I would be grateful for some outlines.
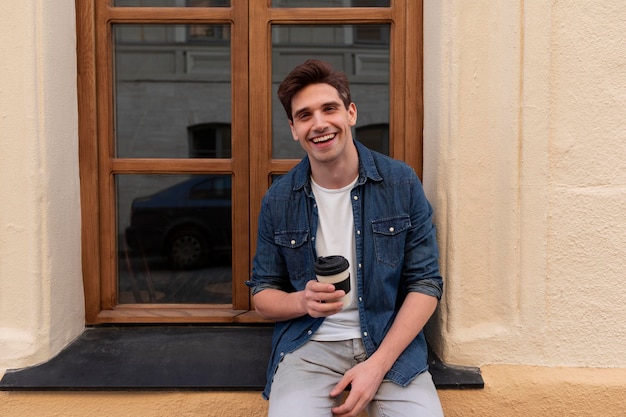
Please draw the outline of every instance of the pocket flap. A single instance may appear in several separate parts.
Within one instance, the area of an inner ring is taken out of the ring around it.
[[[308,231],[304,230],[302,231],[292,231],[278,232],[274,234],[275,243],[280,246],[292,248],[296,248],[301,246],[308,241]]]
[[[372,229],[374,233],[391,236],[401,233],[407,230],[411,226],[410,217],[406,215],[405,215],[384,219],[376,220],[372,222]]]

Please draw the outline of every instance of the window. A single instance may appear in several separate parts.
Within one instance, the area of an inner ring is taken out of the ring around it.
[[[356,134],[375,149],[404,160],[421,173],[422,90],[421,77],[421,0],[332,0],[312,2],[289,0],[83,0],[77,2],[79,78],[80,161],[83,241],[83,266],[87,323],[239,323],[260,321],[253,310],[247,286],[256,237],[256,219],[262,197],[272,179],[292,168],[304,154],[290,134],[284,113],[274,95],[279,83],[291,68],[309,58],[323,58],[347,73],[359,112]]]
[[[231,158],[231,128],[229,124],[221,123],[206,123],[188,127],[190,157],[195,158]]]
[[[359,127],[356,127],[356,136],[361,143],[373,150],[383,153],[388,154],[389,144],[389,125],[384,123],[380,124],[372,124]]]

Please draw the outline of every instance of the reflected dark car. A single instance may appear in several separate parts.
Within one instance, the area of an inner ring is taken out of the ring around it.
[[[210,262],[230,260],[232,251],[231,228],[231,177],[227,175],[200,175],[167,188],[152,195],[134,199],[131,206],[131,217],[130,224],[125,231],[126,242],[133,252],[142,256],[156,256],[166,259],[173,268],[186,269],[202,267]]]

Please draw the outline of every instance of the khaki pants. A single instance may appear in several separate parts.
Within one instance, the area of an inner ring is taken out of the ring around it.
[[[274,378],[270,395],[269,417],[332,417],[331,408],[339,404],[343,398],[334,399],[329,397],[329,393],[339,381],[345,372],[360,362],[365,360],[366,356],[361,339],[332,342],[310,341],[293,353],[286,355],[280,364]],[[424,372],[416,377],[406,388],[387,380],[383,381],[367,410],[370,417],[443,417],[443,412],[430,372]]]

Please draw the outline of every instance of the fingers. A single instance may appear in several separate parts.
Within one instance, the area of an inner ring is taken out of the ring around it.
[[[307,313],[313,317],[325,317],[339,312],[343,307],[343,303],[341,299],[346,293],[342,290],[335,290],[335,287],[331,284],[325,284],[313,280],[308,282],[304,291],[303,299]]]
[[[350,413],[354,408],[356,401],[356,396],[350,396],[350,393],[345,399],[345,401],[340,405],[332,409],[333,415],[338,416],[346,416],[351,415],[345,413]],[[330,392],[330,398],[336,398],[342,395],[347,388],[351,384],[351,379],[348,375],[344,375],[341,379]]]
[[[366,360],[346,372],[342,378],[329,394],[337,398],[350,384],[351,388],[348,395],[345,399],[344,403],[336,407],[332,408],[333,415],[337,417],[350,417],[357,416],[370,402],[379,388],[382,381],[382,375],[377,377],[376,372],[372,373],[372,364]]]
[[[354,417],[359,415],[365,408],[369,402],[367,399],[359,395],[351,390],[345,400],[344,403],[339,406],[335,407],[331,409],[333,416],[338,417]]]
[[[317,281],[312,280],[307,283],[305,290],[305,298],[312,301],[325,303],[328,302],[335,302],[340,300],[346,293],[342,290],[336,290],[334,286],[330,284],[321,283]]]
[[[348,387],[350,385],[351,381],[345,374],[342,378],[336,385],[330,393],[330,396],[333,398],[340,396]]]
[[[326,317],[337,313],[342,310],[343,306],[343,302],[339,300],[340,301],[323,301],[316,299],[311,300],[307,301],[306,309],[309,315],[313,317]]]

